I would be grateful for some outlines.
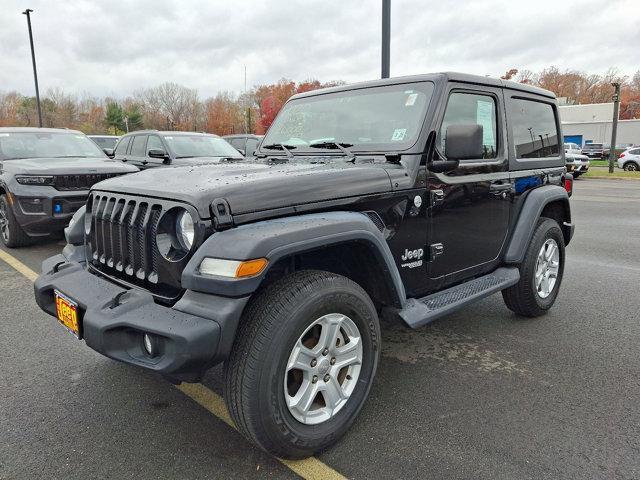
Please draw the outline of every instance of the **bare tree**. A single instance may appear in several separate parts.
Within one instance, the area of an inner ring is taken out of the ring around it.
[[[198,94],[196,89],[191,89],[172,82],[167,82],[155,87],[136,92],[135,96],[143,106],[144,110],[152,116],[158,117],[159,116],[166,120],[166,125],[167,129],[172,130],[178,128],[192,128],[193,115],[195,112],[198,101]]]

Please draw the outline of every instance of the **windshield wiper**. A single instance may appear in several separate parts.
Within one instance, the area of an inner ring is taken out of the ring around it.
[[[292,157],[294,156],[292,152],[290,150],[297,148],[296,146],[292,145],[287,145],[280,143],[272,143],[274,144],[264,145],[263,144],[262,148],[269,149],[276,149],[284,151],[287,155],[288,157]]]
[[[315,143],[307,145],[311,148],[339,149],[348,157],[348,161],[352,161],[355,159],[355,155],[347,148],[353,146],[353,144],[341,142],[329,141],[323,141]]]

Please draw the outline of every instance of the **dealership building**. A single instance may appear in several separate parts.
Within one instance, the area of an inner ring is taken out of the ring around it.
[[[565,143],[571,142],[582,146],[586,143],[601,143],[609,145],[611,141],[613,110],[613,103],[588,104],[580,105],[562,105],[562,99],[559,99],[560,106],[559,108]],[[640,118],[630,120],[619,120],[616,138],[616,145],[623,147],[640,144]]]

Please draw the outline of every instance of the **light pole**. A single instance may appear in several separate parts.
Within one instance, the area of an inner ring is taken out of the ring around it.
[[[34,77],[35,84],[36,102],[39,123],[39,127],[42,128],[43,126],[41,109],[39,91],[37,73],[35,56],[33,39],[31,23],[30,18],[30,13],[34,11],[31,9],[27,9],[21,14],[25,14],[27,17],[28,28],[32,60]]]
[[[381,78],[389,78],[390,72],[390,9],[391,0],[382,0],[382,44],[381,67]]]
[[[615,92],[613,96],[614,107],[611,142],[610,146],[609,161],[609,173],[614,173],[615,150],[617,131],[619,111],[620,91],[620,82],[615,82],[611,84],[615,88]]]

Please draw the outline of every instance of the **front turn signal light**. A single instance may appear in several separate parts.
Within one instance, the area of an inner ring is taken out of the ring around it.
[[[201,274],[213,276],[220,276],[230,278],[246,278],[258,275],[263,272],[268,264],[268,260],[264,258],[255,259],[243,261],[221,259],[206,257],[202,261],[199,268]]]

